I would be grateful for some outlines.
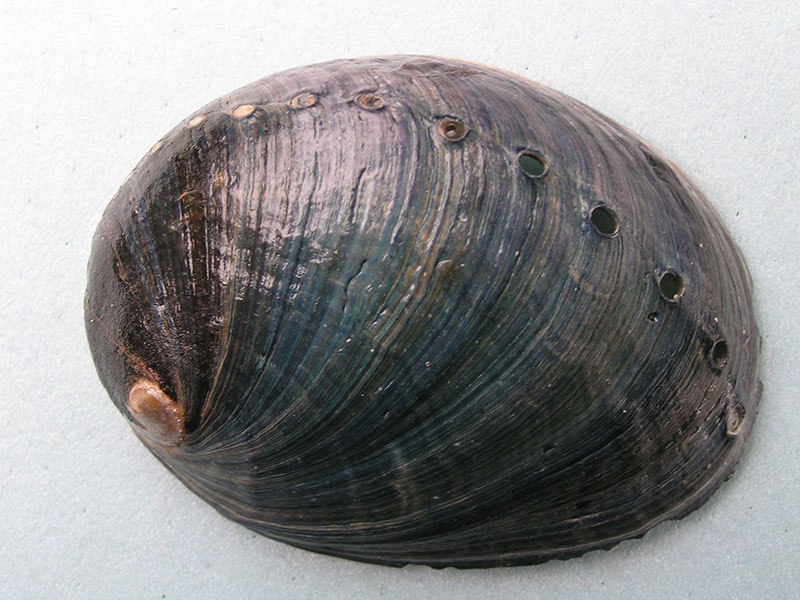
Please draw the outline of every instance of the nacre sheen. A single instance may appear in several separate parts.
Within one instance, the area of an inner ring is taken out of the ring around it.
[[[753,316],[750,280],[741,255],[710,205],[682,172],[636,135],[573,99],[513,75],[473,64],[429,57],[391,56],[331,62],[272,75],[211,103],[178,125],[145,156],[108,206],[93,241],[86,298],[87,333],[101,381],[143,442],[186,485],[224,515],[271,538],[323,553],[378,563],[470,567],[535,563],[611,546],[700,506],[733,470],[752,425],[761,391],[757,373],[759,338]]]

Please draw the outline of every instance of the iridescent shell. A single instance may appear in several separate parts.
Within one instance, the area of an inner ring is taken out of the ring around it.
[[[695,509],[731,474],[752,425],[761,391],[757,373],[759,338],[753,316],[750,279],[741,255],[710,205],[682,172],[636,135],[573,99],[510,74],[464,62],[427,57],[394,56],[331,62],[273,75],[221,98],[186,119],[151,149],[113,199],[95,233],[85,308],[88,336],[101,381],[140,439],[180,480],[224,515],[260,533],[303,548],[362,561],[468,567],[535,563],[611,546]]]

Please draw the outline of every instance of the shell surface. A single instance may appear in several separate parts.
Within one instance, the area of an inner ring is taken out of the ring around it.
[[[146,155],[110,203],[94,236],[85,305],[88,338],[102,383],[143,442],[185,484],[224,515],[268,537],[319,552],[376,563],[471,567],[535,563],[608,547],[700,506],[733,471],[753,422],[761,389],[757,377],[759,338],[753,316],[749,275],[739,252],[709,204],[684,174],[640,138],[572,98],[507,73],[459,61],[417,56],[392,56],[331,62],[275,74],[223,97],[183,121]]]

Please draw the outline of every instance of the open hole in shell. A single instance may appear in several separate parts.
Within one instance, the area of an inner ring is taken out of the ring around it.
[[[459,120],[451,118],[444,118],[439,121],[437,128],[442,137],[449,141],[454,142],[462,140],[468,134],[468,127]]]
[[[717,369],[723,369],[728,363],[729,352],[728,343],[723,339],[719,339],[712,346],[709,353],[712,366]]]
[[[613,237],[618,233],[619,229],[617,219],[613,211],[600,204],[591,210],[590,217],[591,222],[597,232],[602,235],[608,237]]]
[[[676,302],[681,298],[685,291],[685,284],[680,274],[673,270],[669,270],[662,274],[658,283],[659,290],[663,298],[669,302]]]
[[[519,165],[523,172],[528,176],[534,178],[542,177],[547,171],[547,164],[541,156],[535,153],[529,151],[525,151],[520,153],[517,159]]]
[[[356,96],[355,101],[357,105],[366,110],[375,111],[382,109],[385,105],[383,98],[377,94],[367,92],[369,93],[363,93]]]

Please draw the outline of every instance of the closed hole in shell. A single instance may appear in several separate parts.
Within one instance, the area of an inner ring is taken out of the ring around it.
[[[727,342],[723,339],[718,339],[713,345],[710,350],[710,358],[712,366],[717,369],[722,369],[728,364],[729,350]]]
[[[468,134],[468,127],[459,120],[451,118],[444,118],[439,121],[437,128],[440,135],[448,141],[454,142],[462,140]]]
[[[734,437],[740,433],[744,423],[746,414],[746,408],[736,399],[733,403],[728,406],[726,418],[726,426],[727,436]]]
[[[308,92],[304,92],[297,95],[290,100],[289,104],[290,108],[297,110],[310,107],[315,105],[318,99],[316,95],[312,93]]]
[[[529,151],[524,151],[518,155],[517,161],[523,172],[528,176],[534,178],[542,177],[547,172],[547,166],[543,158],[537,154]]]
[[[245,104],[237,107],[233,112],[233,117],[237,119],[243,119],[248,117],[253,114],[255,110],[255,106],[251,104]]]
[[[615,214],[605,206],[599,205],[592,209],[590,216],[591,222],[597,232],[602,235],[608,237],[613,237],[618,233],[619,229],[617,220]]]
[[[373,93],[363,93],[358,95],[355,99],[356,104],[365,110],[374,111],[382,109],[385,105],[385,103],[382,97]]]
[[[658,282],[659,291],[664,299],[670,302],[677,302],[685,292],[685,285],[682,276],[674,271],[670,270],[662,274]]]

